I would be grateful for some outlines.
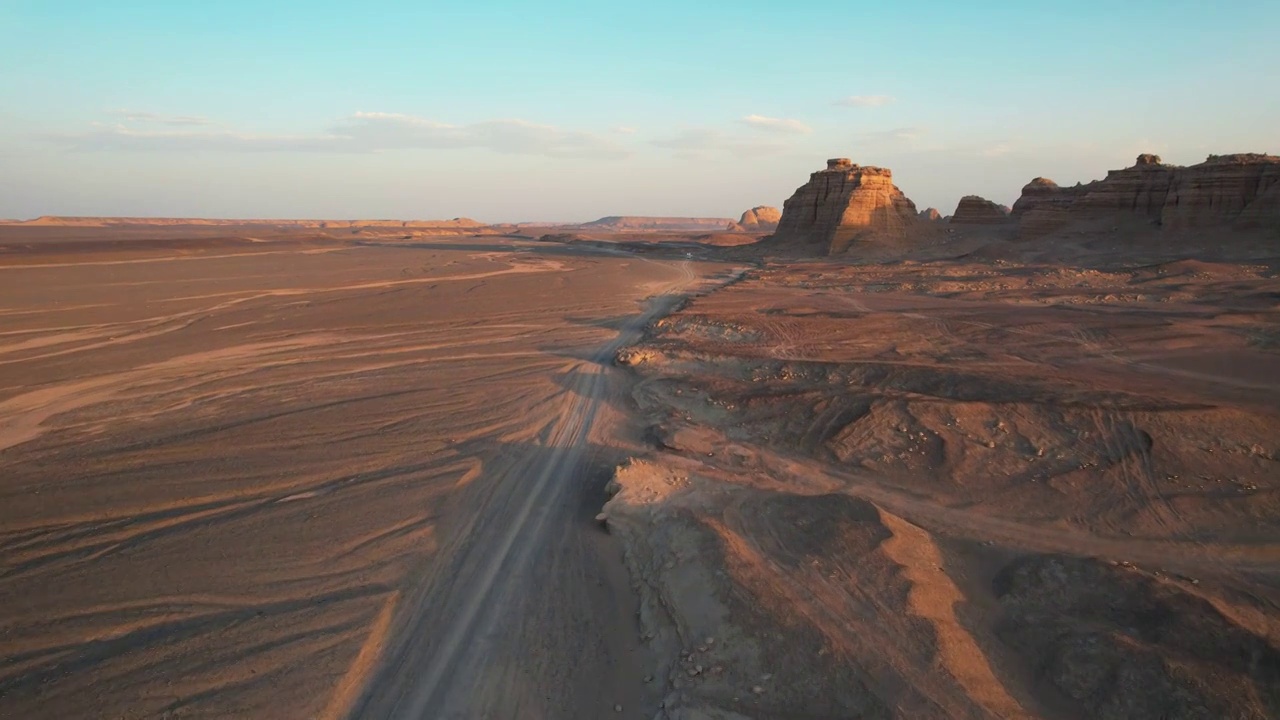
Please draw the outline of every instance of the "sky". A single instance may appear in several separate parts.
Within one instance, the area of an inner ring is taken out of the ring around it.
[[[582,221],[605,215],[736,216],[751,205],[779,205],[831,156],[892,168],[896,184],[920,206],[951,212],[962,195],[976,194],[1010,205],[1028,179],[1044,175],[1064,184],[1099,178],[1148,151],[1183,165],[1228,152],[1280,152],[1280,1],[1076,0],[1072,3],[803,1],[487,2],[272,0],[0,0],[0,218],[70,215],[433,219],[466,216],[489,222]]]

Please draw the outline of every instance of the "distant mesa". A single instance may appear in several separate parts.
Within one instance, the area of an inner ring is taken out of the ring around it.
[[[24,225],[41,226],[109,227],[136,226],[262,226],[300,228],[397,228],[420,229],[476,229],[489,227],[484,223],[468,218],[460,217],[447,220],[393,220],[383,219],[361,220],[291,219],[240,219],[194,218],[129,217],[67,216],[42,216],[20,223]]]
[[[956,209],[949,221],[950,224],[1003,224],[1009,222],[1011,209],[976,195],[967,195],[960,200]]]
[[[584,229],[615,231],[701,231],[706,232],[721,231],[734,222],[729,218],[665,217],[637,216],[607,216],[578,226]]]
[[[922,220],[928,222],[939,222],[943,220],[943,217],[939,211],[935,208],[930,207],[920,212],[918,216]]]
[[[1211,155],[1203,163],[1185,167],[1164,164],[1158,155],[1140,154],[1132,167],[1108,172],[1106,179],[1064,188],[1045,178],[1036,178],[1026,185],[1011,213],[1019,225],[1019,236],[1025,239],[1045,235],[1079,222],[1106,219],[1117,221],[1140,220],[1160,228],[1174,231],[1214,227],[1245,229],[1280,228],[1280,156],[1253,154]]]
[[[842,254],[858,241],[902,240],[919,220],[915,205],[893,184],[891,171],[885,168],[857,165],[847,158],[828,159],[826,169],[812,173],[808,182],[799,188],[784,204],[778,226],[771,242],[777,246],[815,251],[826,254]]]

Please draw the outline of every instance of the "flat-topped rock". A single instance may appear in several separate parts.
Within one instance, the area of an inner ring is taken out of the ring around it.
[[[902,239],[909,228],[919,222],[915,205],[893,184],[891,171],[885,168],[858,165],[846,158],[828,159],[826,169],[811,174],[809,181],[801,187],[785,202],[774,239],[775,243],[804,248],[828,254],[839,254],[848,250],[856,241],[875,238]]]
[[[581,224],[580,227],[596,230],[621,231],[719,231],[733,223],[731,218],[676,217],[654,216],[606,216],[593,221]]]
[[[1280,157],[1253,153],[1228,155],[1210,155],[1204,163],[1178,169],[1172,179],[1160,217],[1162,226],[1171,229],[1197,228],[1228,224],[1244,229],[1263,228],[1280,228]]]

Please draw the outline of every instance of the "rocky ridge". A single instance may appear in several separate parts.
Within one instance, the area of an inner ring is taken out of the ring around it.
[[[1182,230],[1211,227],[1231,227],[1239,229],[1260,229],[1280,227],[1280,157],[1261,154],[1210,155],[1203,163],[1186,167],[1164,164],[1158,155],[1141,154],[1132,167],[1110,171],[1104,179],[1064,188],[1045,178],[1036,178],[1026,185],[1012,212],[1019,225],[1019,235],[1024,238],[1039,237],[1077,221],[1102,218],[1139,219],[1167,230]]]

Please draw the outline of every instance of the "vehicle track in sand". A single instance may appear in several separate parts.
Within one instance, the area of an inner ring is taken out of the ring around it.
[[[583,538],[569,528],[584,521],[578,510],[589,491],[593,449],[588,440],[599,410],[620,391],[611,385],[609,367],[616,350],[635,339],[645,325],[674,308],[697,279],[689,261],[673,266],[680,274],[651,298],[645,311],[626,320],[617,335],[568,372],[559,415],[538,446],[518,449],[490,468],[493,493],[475,497],[468,528],[451,547],[444,547],[405,604],[405,617],[386,642],[388,648],[353,718],[593,717],[615,703],[611,697],[595,697],[588,707],[553,707],[564,699],[537,685],[539,680],[573,674],[573,653],[594,641],[596,628],[576,617],[566,626],[563,614],[606,613],[617,608],[594,607],[580,586],[590,582],[578,544]],[[595,617],[613,631],[634,635],[633,617]]]

